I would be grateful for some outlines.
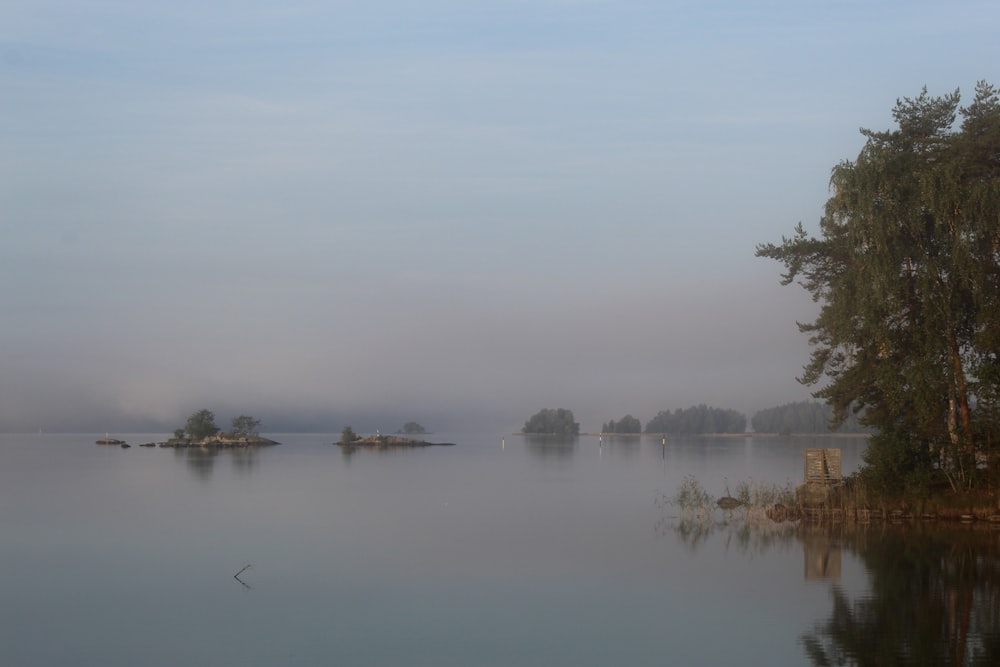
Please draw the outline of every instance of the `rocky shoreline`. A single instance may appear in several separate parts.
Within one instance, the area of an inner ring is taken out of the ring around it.
[[[172,439],[165,442],[145,444],[141,446],[157,446],[163,448],[187,448],[191,447],[206,448],[241,448],[277,445],[281,443],[260,436],[244,438],[226,438],[215,436],[196,440],[192,439]]]
[[[436,443],[404,437],[396,435],[370,435],[348,442],[340,442],[334,443],[338,446],[346,448],[414,448],[434,446],[454,446],[456,443]]]

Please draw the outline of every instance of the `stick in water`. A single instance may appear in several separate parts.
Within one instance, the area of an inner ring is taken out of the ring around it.
[[[241,579],[239,575],[241,574],[252,566],[252,564],[248,563],[234,575],[234,578],[246,588],[251,589],[252,587]]]

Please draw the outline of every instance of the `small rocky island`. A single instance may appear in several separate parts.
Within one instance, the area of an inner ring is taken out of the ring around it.
[[[215,423],[215,416],[213,412],[203,409],[191,415],[184,428],[179,428],[175,430],[172,438],[165,442],[159,443],[159,447],[178,448],[196,447],[205,448],[240,448],[278,445],[279,443],[259,435],[258,431],[261,421],[250,416],[243,415],[233,418],[231,431],[221,431]],[[152,442],[142,446],[153,446]]]
[[[350,427],[346,427],[342,433],[340,441],[335,444],[341,447],[350,448],[390,449],[405,448],[416,448],[434,446],[454,446],[454,443],[435,443],[403,436],[378,434],[365,436],[357,436]]]

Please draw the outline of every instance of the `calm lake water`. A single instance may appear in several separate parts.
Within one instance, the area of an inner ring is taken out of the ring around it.
[[[528,441],[519,437],[447,434],[430,436],[457,446],[388,452],[358,451],[349,456],[331,444],[335,435],[270,435],[284,444],[263,450],[218,452],[97,446],[96,435],[1,435],[0,445],[0,665],[690,665],[913,664],[996,664],[1000,651],[1000,558],[996,531],[914,529],[749,531],[739,524],[694,526],[654,502],[692,475],[717,497],[742,480],[799,483],[806,446],[841,446],[846,474],[858,467],[864,440],[673,439],[663,448],[658,438],[606,440],[582,436],[571,445]],[[164,434],[124,434],[132,445],[167,438]]]

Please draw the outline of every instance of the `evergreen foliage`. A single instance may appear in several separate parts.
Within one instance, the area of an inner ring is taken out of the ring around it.
[[[777,260],[786,267],[781,284],[798,281],[822,307],[815,321],[798,325],[814,348],[799,382],[810,385],[826,382],[813,395],[831,404],[834,424],[842,423],[851,411],[863,411],[860,422],[877,429],[868,448],[868,474],[920,484],[935,472],[944,474],[955,488],[971,486],[977,459],[1000,434],[998,381],[1000,377],[1000,97],[995,87],[980,81],[972,104],[960,109],[958,92],[934,98],[924,90],[918,97],[898,100],[893,113],[897,128],[882,132],[862,130],[866,143],[856,159],[834,166],[831,178],[832,193],[820,222],[820,237],[808,236],[800,222],[791,238],[757,247],[757,255]]]
[[[354,442],[360,439],[360,436],[355,433],[350,425],[344,427],[341,434],[340,443],[343,444],[349,444]]]
[[[191,439],[198,440],[216,435],[220,430],[215,423],[215,416],[213,412],[206,409],[202,409],[190,416],[186,422],[185,431]]]
[[[646,433],[664,433],[672,435],[726,434],[745,433],[747,420],[743,413],[733,410],[710,407],[704,404],[700,404],[686,409],[677,409],[673,412],[667,411],[661,411],[646,424]]]
[[[601,433],[633,434],[642,433],[642,427],[641,422],[630,414],[627,414],[618,421],[612,420],[602,425]]]
[[[526,421],[522,429],[524,434],[569,435],[579,435],[579,424],[574,421],[574,416],[572,411],[560,408],[561,409],[542,409]]]

